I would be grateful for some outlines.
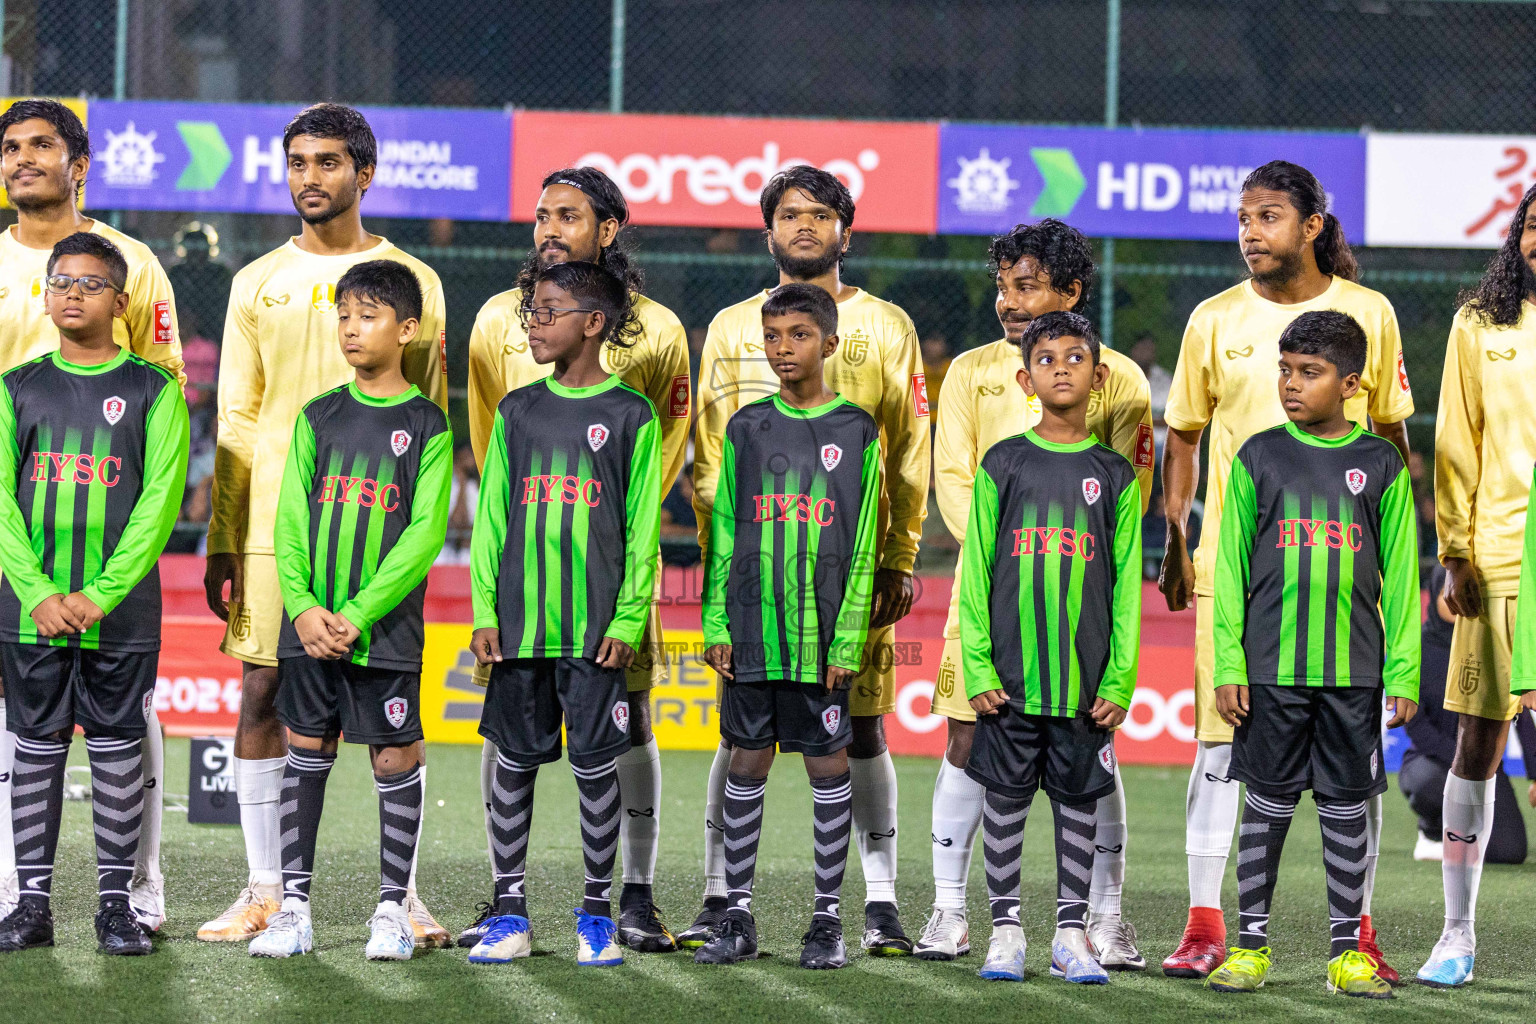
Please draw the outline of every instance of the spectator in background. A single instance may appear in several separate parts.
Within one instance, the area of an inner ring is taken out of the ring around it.
[[[920,348],[924,365],[927,397],[931,408],[937,407],[942,386],[953,357],[953,352],[947,336],[939,329],[926,330],[919,323]]]
[[[1172,373],[1157,363],[1157,345],[1155,337],[1148,333],[1138,337],[1127,354],[1141,368],[1149,383],[1154,424],[1159,432],[1158,443],[1160,449],[1162,433],[1165,429],[1163,416],[1173,379]]]
[[[196,306],[178,300],[178,315],[183,351],[184,371],[187,377],[186,396],[189,406],[194,407],[208,398],[216,398],[216,388],[220,351],[220,345],[205,335],[201,318]]]
[[[479,472],[475,463],[472,446],[467,442],[461,442],[455,446],[452,481],[450,487],[450,509],[445,544],[434,564],[467,564],[470,559],[470,539],[479,493]]]
[[[216,343],[221,342],[233,274],[227,267],[216,261],[219,254],[217,231],[210,225],[194,220],[185,225],[175,236],[175,251],[180,260],[166,270],[177,299],[179,317],[195,313],[202,334]],[[189,334],[184,321],[182,327],[184,338]]]
[[[187,379],[185,394],[189,410],[190,442],[188,468],[180,518],[180,522],[206,525],[211,515],[210,497],[216,444],[217,416],[217,374],[220,355],[220,346],[203,334],[201,317],[196,306],[187,304],[178,296],[177,316],[182,338],[184,369]]]

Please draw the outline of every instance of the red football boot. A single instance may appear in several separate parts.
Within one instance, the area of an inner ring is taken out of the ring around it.
[[[1220,910],[1215,908],[1190,907],[1188,922],[1179,946],[1162,964],[1163,973],[1168,977],[1204,979],[1225,960],[1227,953],[1225,942],[1226,932],[1224,919]]]
[[[1385,962],[1376,940],[1377,936],[1369,915],[1364,915],[1361,919],[1359,935],[1359,951],[1370,959],[1375,965],[1377,975],[1390,985],[1395,986],[1400,985],[1400,977],[1397,971]]]

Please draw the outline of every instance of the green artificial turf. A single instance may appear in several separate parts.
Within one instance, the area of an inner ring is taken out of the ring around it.
[[[89,806],[68,803],[54,886],[58,948],[0,956],[0,1022],[33,1022],[376,1022],[543,1021],[886,1022],[1056,1020],[1333,1020],[1345,1015],[1384,1020],[1530,1020],[1536,971],[1536,868],[1490,867],[1482,883],[1476,982],[1450,993],[1406,985],[1390,1004],[1328,996],[1324,986],[1328,921],[1315,815],[1305,800],[1292,828],[1271,925],[1276,955],[1268,986],[1256,995],[1217,995],[1192,982],[1164,979],[1155,966],[1176,944],[1186,916],[1183,812],[1185,770],[1127,766],[1130,832],[1125,909],[1154,968],[1142,974],[1116,974],[1107,988],[1071,986],[1047,975],[1055,896],[1050,809],[1042,797],[1026,830],[1022,920],[1030,943],[1026,984],[988,983],[975,977],[990,933],[980,856],[973,865],[970,900],[974,952],[951,964],[872,959],[855,952],[847,969],[823,973],[798,969],[799,940],[811,912],[810,795],[798,757],[781,757],[771,780],[754,901],[764,959],[731,967],[696,967],[688,954],[631,955],[622,968],[577,968],[572,909],[580,900],[582,871],[573,782],[565,764],[545,766],[538,785],[528,879],[535,956],[509,966],[471,966],[460,948],[420,954],[410,963],[368,963],[363,957],[367,920],[377,899],[377,811],[365,754],[348,746],[331,776],[313,886],[317,952],[289,961],[252,960],[242,944],[203,944],[193,937],[199,923],[223,910],[245,878],[244,849],[236,827],[189,826],[181,813],[167,812],[163,854],[170,918],[151,958],[115,959],[95,954],[91,920],[95,905]],[[434,745],[429,754],[428,803],[419,890],[439,919],[456,934],[489,891],[489,870],[477,788],[478,748]],[[1387,959],[1411,977],[1438,936],[1442,910],[1439,864],[1412,862],[1413,820],[1400,794],[1391,791],[1375,900],[1375,918]],[[657,897],[673,930],[686,928],[697,908],[702,882],[701,814],[709,753],[664,753],[665,784]],[[935,761],[898,758],[902,805],[899,885],[904,924],[916,936],[932,897],[928,832]],[[862,879],[856,855],[850,858],[843,911],[853,947],[862,928]],[[186,790],[188,743],[168,741],[168,793]],[[1226,899],[1229,927],[1235,932],[1235,886],[1229,869]]]

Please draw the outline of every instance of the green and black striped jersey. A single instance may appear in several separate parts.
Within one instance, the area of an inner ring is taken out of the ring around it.
[[[1387,694],[1417,700],[1421,650],[1416,522],[1410,478],[1396,446],[1358,426],[1337,440],[1317,438],[1289,423],[1254,434],[1238,451],[1229,480],[1218,547],[1214,603],[1215,685],[1384,686]]]
[[[978,468],[962,555],[960,614],[963,668],[968,698],[1001,687],[1012,705],[1026,713],[1068,718],[1090,711],[1098,697],[1128,709],[1134,692],[1139,654],[1141,595],[1141,498],[1134,469],[1122,455],[1091,438],[1072,444],[1052,443],[1030,431],[1000,441],[987,451]]]
[[[869,622],[880,485],[879,430],[871,415],[842,396],[814,409],[795,409],[775,394],[742,407],[730,419],[725,432],[709,545],[703,612],[705,645],[732,644],[733,676],[736,682],[787,681],[819,685],[827,665],[859,671]]]
[[[661,474],[658,417],[649,399],[611,374],[602,384],[573,389],[547,378],[510,392],[500,401],[487,449],[471,546],[472,596],[475,628],[498,627],[504,658],[595,657],[605,635],[638,649],[649,610],[658,559]]]
[[[189,446],[188,412],[178,381],[167,371],[121,349],[109,362],[90,366],[71,364],[55,351],[5,372],[0,396],[0,640],[123,652],[158,651],[161,637],[161,591],[157,563],[175,523],[184,492]],[[107,614],[83,634],[51,639],[40,638],[29,613],[48,596],[80,592]]]
[[[307,403],[296,421],[277,510],[274,543],[284,608],[277,652],[280,659],[306,654],[292,620],[317,605],[343,616],[360,631],[349,660],[357,665],[419,672],[424,639],[423,608],[427,573],[445,541],[452,474],[452,434],[443,411],[413,385],[400,395],[379,399],[360,392],[354,382],[327,392]]]

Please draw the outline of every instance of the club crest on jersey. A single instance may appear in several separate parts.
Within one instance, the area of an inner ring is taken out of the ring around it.
[[[122,418],[126,410],[126,403],[124,399],[118,396],[112,396],[103,401],[103,416],[109,424],[115,426]]]
[[[587,429],[586,438],[588,444],[592,451],[596,452],[603,447],[610,436],[611,432],[607,426],[599,423],[590,425]]]
[[[320,313],[327,313],[335,310],[335,285],[331,283],[316,283],[312,289],[312,307]]]
[[[860,328],[854,328],[842,336],[842,350],[844,357],[849,364],[857,366],[864,362],[868,354],[869,336]]]
[[[836,705],[824,709],[820,716],[823,726],[829,735],[835,735],[842,717],[842,709]]]
[[[404,455],[410,446],[412,438],[408,432],[402,429],[398,429],[392,433],[390,442],[393,453],[398,457]]]
[[[1099,750],[1098,759],[1101,766],[1108,773],[1113,774],[1115,767],[1115,757],[1112,745],[1106,745]]]
[[[1082,488],[1084,499],[1090,506],[1096,503],[1102,495],[1102,488],[1100,482],[1095,478],[1084,478],[1082,482]]]
[[[832,471],[840,462],[844,451],[837,444],[825,444],[821,450],[820,456],[823,465],[828,472]]]
[[[384,702],[383,708],[386,719],[394,728],[400,728],[405,722],[408,711],[408,703],[403,697],[393,697]]]
[[[629,709],[627,701],[621,700],[614,704],[611,710],[612,720],[619,729],[627,733],[629,729]]]
[[[1367,482],[1367,473],[1357,468],[1353,468],[1346,471],[1345,476],[1346,485],[1352,494],[1359,495],[1365,487]]]

